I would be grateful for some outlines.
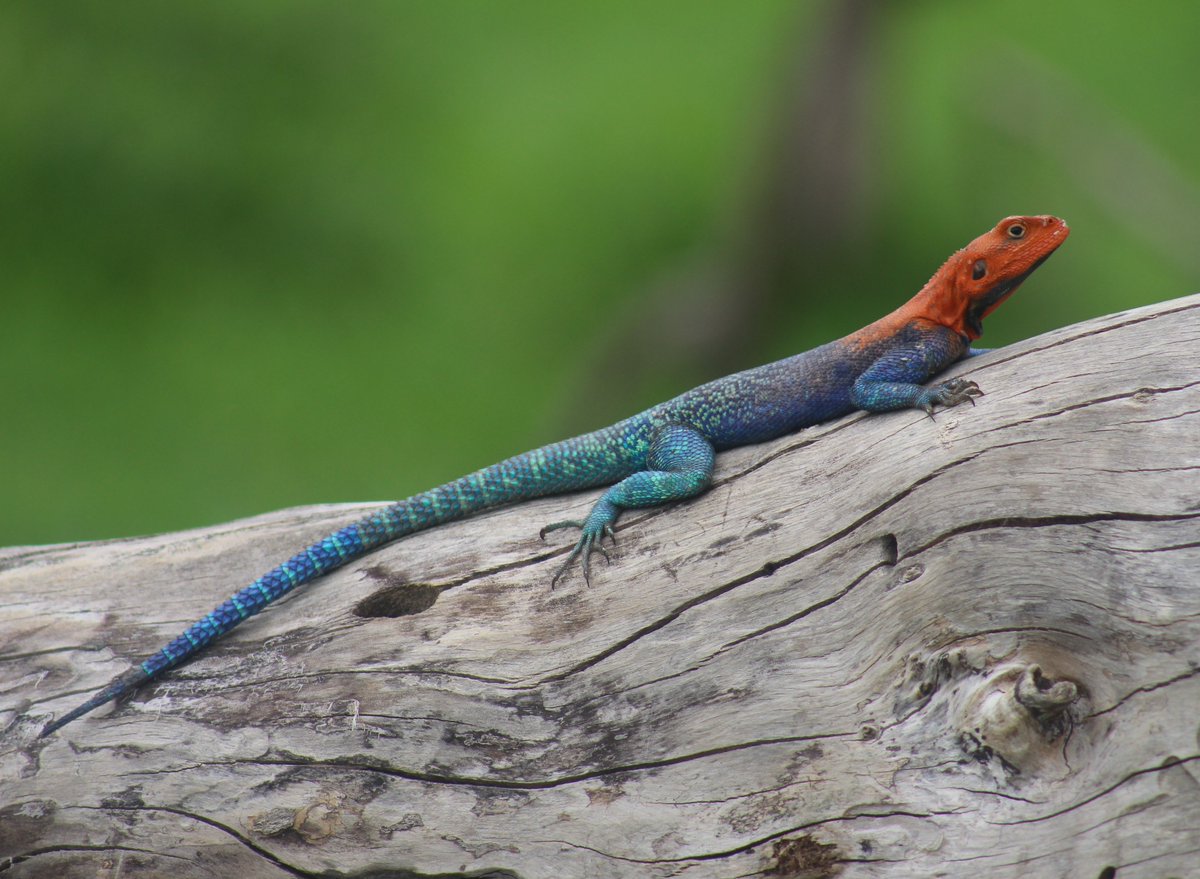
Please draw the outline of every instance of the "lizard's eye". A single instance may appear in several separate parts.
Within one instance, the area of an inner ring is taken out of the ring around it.
[[[1013,224],[1008,228],[1007,232],[1010,238],[1019,239],[1023,237],[1026,231],[1024,226],[1019,224]]]
[[[974,280],[980,280],[987,274],[987,265],[985,260],[980,259],[975,262],[973,269],[972,276]]]

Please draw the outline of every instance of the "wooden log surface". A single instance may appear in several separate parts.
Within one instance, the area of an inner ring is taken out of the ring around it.
[[[586,513],[595,492],[526,504],[402,540],[299,590],[162,680],[41,740],[38,730],[264,570],[371,508],[364,504],[293,509],[206,529],[143,538],[0,551],[0,876],[7,877],[605,877],[1200,877],[1200,296],[1070,326],[956,366],[988,392],[974,408],[847,417],[776,441],[720,455],[714,489],[690,503],[623,516],[613,566],[598,565],[589,589],[575,572],[553,592],[548,583],[571,538],[537,539],[540,524]]]

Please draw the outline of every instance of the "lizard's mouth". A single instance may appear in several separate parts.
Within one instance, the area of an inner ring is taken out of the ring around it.
[[[1021,285],[1052,253],[1047,253],[1038,259],[1023,273],[996,285],[970,304],[965,315],[965,325],[975,338],[982,336],[982,320],[997,307]]]

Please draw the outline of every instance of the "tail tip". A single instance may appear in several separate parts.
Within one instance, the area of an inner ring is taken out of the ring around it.
[[[42,739],[47,737],[51,734],[59,729],[64,725],[70,721],[65,717],[51,721],[46,723],[36,737],[38,739]]]
[[[151,676],[140,666],[133,666],[123,674],[114,679],[110,683],[88,700],[65,714],[61,717],[46,723],[36,738],[44,738],[81,716],[123,695]]]

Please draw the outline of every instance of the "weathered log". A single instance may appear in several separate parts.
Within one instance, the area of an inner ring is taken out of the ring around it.
[[[599,566],[588,589],[575,572],[553,592],[548,582],[570,539],[537,540],[539,525],[586,511],[594,493],[531,503],[402,540],[297,592],[164,679],[41,740],[35,736],[52,713],[61,713],[294,549],[359,516],[367,505],[309,507],[181,534],[0,552],[3,725],[0,765],[0,874],[26,876],[320,876],[669,877],[801,876],[1180,877],[1200,874],[1200,296],[1068,327],[959,365],[988,392],[975,408],[845,418],[780,440],[722,455],[714,489],[690,503],[623,517],[613,566]]]

